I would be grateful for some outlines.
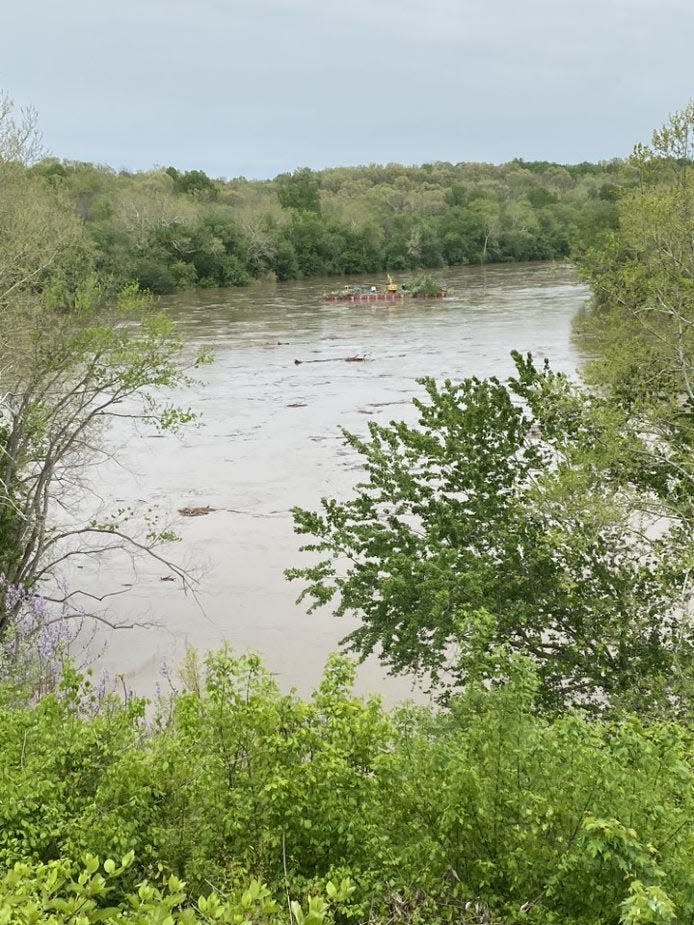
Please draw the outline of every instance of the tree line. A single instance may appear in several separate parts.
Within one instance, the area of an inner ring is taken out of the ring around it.
[[[29,172],[69,200],[86,228],[98,270],[120,286],[132,281],[157,294],[195,287],[237,286],[270,275],[283,280],[321,275],[378,273],[489,262],[561,259],[615,225],[617,190],[634,180],[627,164],[617,161],[599,164],[563,165],[517,160],[505,165],[435,163],[412,168],[395,164],[313,171],[303,168],[268,181],[214,180],[198,170],[181,172],[172,167],[133,174],[89,164],[45,159],[33,165]]]

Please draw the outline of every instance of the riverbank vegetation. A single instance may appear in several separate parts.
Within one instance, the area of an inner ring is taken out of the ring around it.
[[[563,259],[615,225],[618,188],[634,181],[634,174],[624,162],[570,165],[516,161],[501,166],[439,163],[410,168],[395,164],[313,171],[304,168],[268,181],[214,180],[197,170],[181,173],[173,168],[130,174],[94,165],[46,159],[31,166],[30,175],[62,195],[83,223],[99,270],[120,286],[132,282],[157,294],[195,287],[236,286],[271,275],[280,280],[335,274],[368,274],[489,262]]]
[[[694,106],[677,115],[627,163],[561,169],[549,164],[302,171],[264,183],[213,181],[196,171],[121,175],[93,166],[41,160],[32,113],[18,115],[4,97],[0,101],[0,347],[3,351],[0,461],[0,925],[116,923],[318,925],[331,922],[565,925],[649,925],[694,922],[694,680],[691,578],[694,561],[694,187]],[[160,403],[188,375],[171,325],[136,281],[155,289],[241,283],[256,275],[292,276],[563,254],[570,245],[596,297],[580,328],[597,354],[583,385],[515,353],[516,373],[506,380],[423,381],[416,425],[371,423],[367,437],[344,436],[363,468],[351,499],[324,499],[320,511],[294,511],[310,557],[290,573],[316,607],[329,601],[362,619],[346,642],[360,658],[374,652],[391,671],[417,674],[432,692],[432,705],[384,709],[379,699],[353,696],[354,665],[343,656],[331,657],[318,690],[308,699],[281,692],[256,657],[219,652],[201,660],[193,652],[154,704],[113,692],[75,668],[70,656],[77,590],[58,581],[61,560],[125,546],[150,550],[167,537],[150,524],[142,540],[124,528],[132,512],[85,524],[78,518],[83,462],[102,449],[102,428],[111,414],[135,414],[161,428],[187,423],[190,412]],[[534,250],[540,240],[557,253]]]
[[[0,703],[0,865],[7,871],[0,883],[0,910],[6,922],[81,921],[288,923],[287,895],[306,912],[307,896],[314,895],[314,925],[323,913],[341,922],[470,922],[585,923],[690,921],[694,911],[691,853],[693,799],[690,770],[694,740],[687,726],[629,718],[588,722],[578,711],[543,717],[533,669],[521,659],[507,683],[489,688],[474,682],[442,712],[405,706],[390,714],[376,700],[356,700],[350,692],[353,668],[341,657],[330,660],[322,683],[310,701],[282,694],[254,658],[234,659],[222,651],[201,667],[189,660],[185,687],[160,704],[156,718],[146,721],[143,702],[97,698],[74,678],[67,678],[58,692],[33,705]]]

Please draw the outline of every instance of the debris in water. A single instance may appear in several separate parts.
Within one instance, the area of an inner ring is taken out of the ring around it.
[[[185,507],[178,510],[179,514],[186,517],[197,517],[206,515],[217,510],[210,506],[200,506],[198,507]]]
[[[295,365],[300,365],[306,363],[320,363],[344,361],[345,362],[365,362],[367,358],[366,355],[353,355],[355,356],[341,357],[336,357],[317,359],[303,360],[297,359],[293,360]]]

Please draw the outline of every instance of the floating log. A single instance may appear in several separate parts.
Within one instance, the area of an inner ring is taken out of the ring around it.
[[[341,361],[346,362],[365,362],[367,358],[365,355],[355,355],[356,356],[326,358],[304,360],[296,359],[294,360],[294,364],[299,365],[311,363],[316,363],[337,362]]]

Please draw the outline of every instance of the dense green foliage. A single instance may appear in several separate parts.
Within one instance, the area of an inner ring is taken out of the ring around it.
[[[681,522],[690,534],[694,533],[694,185],[692,175],[694,156],[694,103],[672,117],[661,130],[654,132],[651,146],[637,146],[631,161],[641,180],[636,188],[618,201],[619,227],[600,244],[593,247],[581,259],[581,267],[595,294],[593,307],[581,325],[582,333],[598,350],[599,358],[588,367],[588,378],[602,389],[613,404],[624,409],[650,437],[659,457],[667,461],[677,476],[669,494],[666,513]]]
[[[396,165],[343,168],[314,172],[305,168],[267,181],[213,180],[199,170],[180,172],[174,168],[130,175],[90,164],[44,160],[32,167],[29,173],[68,199],[88,231],[100,271],[122,284],[132,281],[157,293],[199,286],[236,286],[273,273],[279,280],[317,275],[374,273],[480,262],[567,258],[572,247],[581,247],[613,227],[616,215],[615,195],[620,184],[633,182],[633,174],[620,162],[566,166],[518,161],[501,166],[439,163],[414,168]]]
[[[617,724],[587,721],[571,712],[550,722],[534,713],[536,679],[523,662],[515,662],[513,683],[489,690],[474,684],[443,713],[407,706],[386,714],[378,700],[361,701],[351,695],[352,666],[334,658],[311,701],[281,694],[254,657],[235,659],[225,651],[209,658],[204,671],[188,665],[188,687],[161,705],[158,720],[147,725],[140,702],[94,701],[74,679],[32,707],[5,699],[0,710],[0,865],[10,872],[0,888],[0,922],[25,922],[7,915],[19,890],[41,898],[56,860],[85,858],[89,878],[97,874],[95,857],[126,858],[126,868],[108,880],[109,896],[92,893],[97,906],[160,900],[151,892],[162,879],[172,893],[182,893],[173,877],[185,880],[193,898],[216,888],[233,905],[254,877],[267,884],[268,915],[248,914],[250,921],[275,921],[271,911],[308,893],[338,896],[340,921],[590,923],[690,921],[694,913],[692,732],[664,722],[648,727],[633,717]],[[54,885],[71,880],[61,863]]]
[[[357,612],[361,623],[346,640],[362,658],[375,651],[395,671],[422,672],[444,690],[478,675],[490,679],[504,674],[498,651],[505,646],[534,658],[542,683],[542,701],[554,708],[577,701],[598,710],[628,701],[671,709],[684,695],[694,652],[691,626],[680,618],[694,551],[687,525],[675,520],[656,539],[646,533],[644,515],[678,489],[679,470],[653,453],[635,425],[613,404],[516,355],[517,375],[507,381],[467,379],[458,384],[423,381],[428,400],[415,400],[418,425],[370,423],[368,441],[345,433],[346,442],[360,455],[366,476],[350,500],[323,499],[321,513],[295,510],[296,531],[313,539],[304,549],[318,555],[317,563],[287,573],[306,582],[302,597],[309,596],[315,607],[337,597],[337,614]]]
[[[124,893],[117,880],[132,866],[134,855],[130,851],[118,863],[109,857],[101,865],[98,857],[86,853],[80,864],[64,859],[36,865],[17,862],[0,883],[0,922],[4,925],[32,925],[38,921],[57,925],[103,923],[132,923],[138,925],[194,925],[206,923],[225,925],[287,925],[287,913],[273,898],[268,886],[253,878],[245,889],[222,895],[217,890],[194,899],[186,893],[186,884],[174,875],[161,876],[158,883],[142,880],[132,892]],[[327,900],[317,895],[308,896],[306,911],[297,900],[288,900],[290,925],[320,925],[332,921],[331,906],[338,904],[354,890],[346,878],[338,887],[329,880],[326,884]]]

